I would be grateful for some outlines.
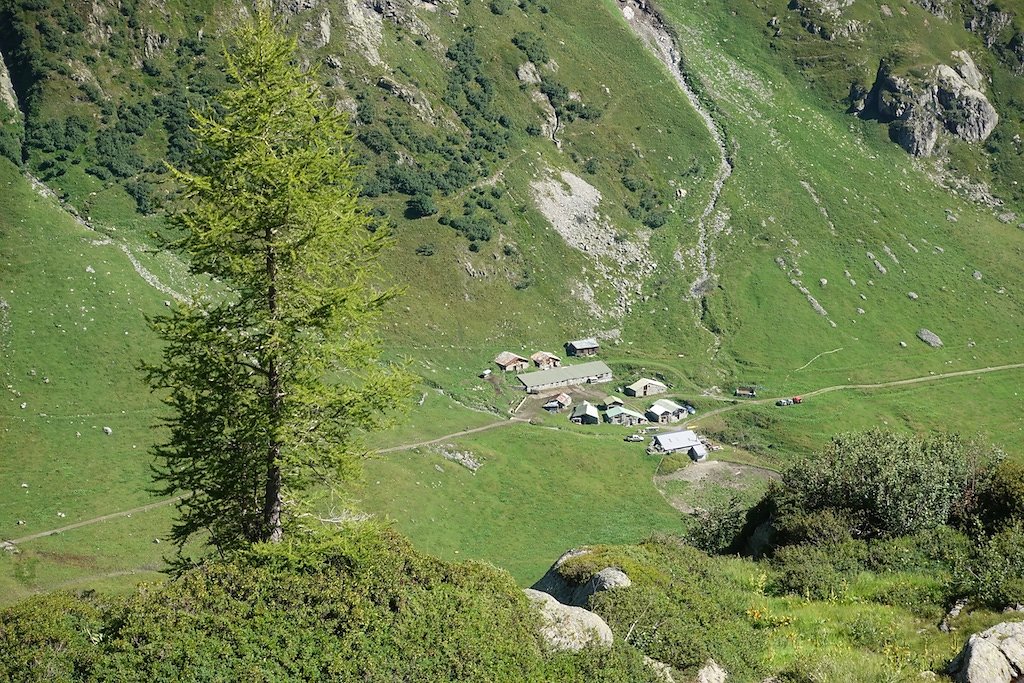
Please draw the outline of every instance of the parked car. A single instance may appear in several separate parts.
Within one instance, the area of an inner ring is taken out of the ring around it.
[[[693,415],[697,413],[697,411],[695,407],[691,405],[687,404],[684,407],[687,412],[689,415]]]
[[[783,398],[785,399],[780,399],[776,401],[776,406],[789,406],[794,404],[793,400],[789,398]]]
[[[644,441],[644,436],[640,434],[632,434],[625,437],[624,440],[628,442],[640,442]]]

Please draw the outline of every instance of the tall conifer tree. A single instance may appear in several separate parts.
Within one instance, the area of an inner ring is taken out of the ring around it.
[[[345,479],[364,450],[360,436],[385,424],[389,412],[411,388],[407,374],[381,361],[373,326],[393,291],[379,289],[378,257],[388,240],[371,229],[358,204],[345,118],[325,102],[313,75],[297,66],[295,41],[284,36],[265,12],[237,30],[224,57],[228,84],[209,113],[195,114],[194,131],[199,146],[189,170],[174,170],[184,198],[172,216],[183,237],[172,245],[188,257],[193,273],[211,281],[208,292],[152,322],[165,343],[161,364],[148,368],[152,387],[167,392],[169,438],[157,450],[156,478],[164,494],[184,494],[172,535],[180,545],[201,532],[221,551],[253,541],[280,541],[295,493],[313,484]]]

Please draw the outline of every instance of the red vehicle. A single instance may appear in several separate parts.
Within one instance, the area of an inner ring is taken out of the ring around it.
[[[800,396],[794,396],[792,399],[793,404],[801,404],[802,402],[802,397]]]

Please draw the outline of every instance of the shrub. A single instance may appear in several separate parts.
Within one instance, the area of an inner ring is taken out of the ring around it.
[[[664,212],[656,211],[650,211],[645,217],[643,221],[644,225],[652,229],[656,229],[662,227],[667,221],[667,217]]]
[[[431,196],[426,194],[418,194],[407,201],[407,208],[412,217],[424,217],[436,214],[438,209]]]
[[[122,178],[133,176],[143,168],[144,162],[140,155],[133,149],[134,138],[121,130],[107,129],[100,132],[97,136],[95,145],[98,159],[114,176]]]
[[[542,38],[536,34],[531,32],[519,32],[513,36],[512,43],[524,53],[528,60],[536,64],[541,65],[546,64],[550,58]]]
[[[825,600],[833,600],[844,596],[847,590],[847,576],[833,562],[833,548],[807,545],[798,545],[784,547],[778,551],[772,561],[777,572],[768,586],[770,591],[777,594],[791,594],[800,596],[806,599]]]
[[[693,517],[693,521],[685,540],[691,545],[709,554],[718,554],[735,548],[740,542],[740,532],[744,529],[746,521],[746,509],[738,497],[733,496],[726,502],[712,505],[706,510],[701,511]]]
[[[137,211],[143,214],[149,214],[153,212],[155,207],[152,198],[152,185],[144,180],[130,180],[124,183],[124,189],[135,202]]]
[[[880,430],[838,435],[819,456],[797,462],[783,473],[783,486],[777,490],[779,529],[797,526],[786,516],[801,515],[817,511],[831,510],[849,522],[849,531],[855,537],[874,538],[906,535],[947,523],[968,485],[971,468],[967,462],[986,460],[976,445],[967,443],[954,435],[923,438]]]
[[[640,545],[603,549],[565,562],[562,573],[576,580],[587,579],[596,571],[609,566],[621,568],[634,581],[630,588],[597,593],[590,599],[590,608],[606,620],[617,635],[628,634],[628,641],[647,656],[666,663],[692,676],[710,657],[723,666],[735,680],[758,680],[762,678],[764,642],[744,614],[749,605],[749,594],[738,592],[723,575],[717,561],[673,538],[654,538]]]
[[[969,598],[995,609],[1024,603],[1024,553],[1020,552],[1024,544],[1024,529],[1018,524],[999,532],[990,538],[980,540],[969,552],[955,560],[951,587],[955,596]]]
[[[606,650],[552,654],[539,642],[536,617],[511,577],[487,565],[474,563],[450,564],[416,553],[404,539],[389,531],[360,525],[324,539],[256,546],[225,561],[208,564],[183,574],[178,580],[143,589],[104,607],[62,593],[36,598],[0,612],[0,678],[15,680],[180,680],[183,674],[210,680],[387,680],[430,681],[486,680],[657,681],[637,652],[621,645]]]

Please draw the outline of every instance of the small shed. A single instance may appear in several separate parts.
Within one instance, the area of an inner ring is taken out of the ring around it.
[[[630,426],[645,424],[648,422],[647,418],[637,412],[621,406],[613,406],[606,411],[605,418],[608,423]]]
[[[739,386],[734,390],[734,395],[738,397],[749,397],[751,398],[756,397],[756,387],[752,386]]]
[[[640,397],[663,393],[668,389],[667,385],[659,381],[648,378],[641,378],[625,388],[624,392],[627,396]]]
[[[550,412],[559,412],[573,403],[570,395],[566,393],[561,393],[546,402],[542,407]]]
[[[651,421],[664,424],[676,422],[688,416],[689,414],[686,408],[668,399],[659,399],[645,412]]]
[[[561,363],[561,358],[549,352],[543,351],[538,351],[531,356],[531,359],[537,368],[544,370],[560,367]]]
[[[624,406],[624,401],[620,398],[614,395],[610,395],[605,398],[604,403],[605,411],[615,406]]]
[[[594,356],[598,354],[599,350],[599,345],[596,339],[591,338],[567,342],[565,346],[568,355],[577,357]]]
[[[600,421],[600,415],[597,407],[585,401],[574,408],[570,416],[570,421],[577,424],[598,424]]]
[[[499,366],[504,372],[519,372],[525,370],[529,367],[529,360],[523,357],[508,351],[503,351],[496,356],[494,360],[495,364]]]

